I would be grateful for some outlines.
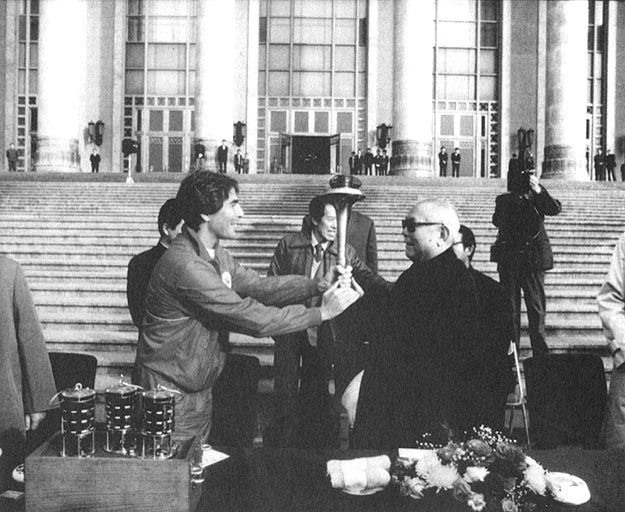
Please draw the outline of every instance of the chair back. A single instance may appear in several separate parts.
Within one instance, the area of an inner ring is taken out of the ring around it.
[[[213,389],[213,418],[211,430],[208,440],[212,445],[238,447],[252,447],[258,424],[258,390],[261,369],[259,359],[255,357],[229,353],[227,357],[226,364]]]
[[[49,355],[57,391],[72,388],[79,382],[81,383],[83,388],[95,389],[95,382],[97,366],[97,358],[93,355],[82,353],[56,352],[50,352]]]
[[[80,382],[84,388],[94,389],[97,369],[97,357],[84,353],[56,352],[48,352],[57,392],[73,387]],[[37,430],[28,433],[27,446],[27,453],[29,453],[55,433],[60,430],[61,416],[59,407],[48,411],[44,420]]]
[[[524,368],[532,443],[537,448],[550,448],[563,444],[580,444],[586,447],[601,447],[601,431],[607,399],[607,390],[603,362],[599,356],[588,354],[548,354],[529,358],[523,361]]]

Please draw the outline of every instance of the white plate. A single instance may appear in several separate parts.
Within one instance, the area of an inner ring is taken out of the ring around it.
[[[414,460],[419,460],[428,453],[432,453],[434,450],[423,449],[409,448],[398,448],[398,455],[400,458]]]
[[[357,496],[366,496],[374,494],[384,490],[384,487],[379,487],[381,488],[367,489],[361,491],[346,489],[341,489],[344,493]]]
[[[583,480],[576,476],[565,473],[557,472],[550,472],[545,476],[549,484],[549,488],[557,501],[569,504],[578,505],[585,503],[590,500],[591,496],[587,485]]]

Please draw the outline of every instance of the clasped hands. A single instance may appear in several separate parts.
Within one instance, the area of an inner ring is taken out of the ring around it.
[[[319,282],[319,289],[323,294],[321,308],[322,320],[328,320],[337,316],[364,295],[364,292],[352,276],[352,266],[333,265],[330,269]]]

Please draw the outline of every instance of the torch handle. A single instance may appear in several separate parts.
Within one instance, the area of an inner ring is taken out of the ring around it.
[[[338,258],[337,263],[345,268],[346,264],[346,248],[347,228],[350,205],[345,204],[336,207],[337,223],[337,233],[336,237]]]

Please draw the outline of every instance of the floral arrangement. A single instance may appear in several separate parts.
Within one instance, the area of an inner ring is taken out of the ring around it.
[[[482,425],[468,433],[464,442],[449,441],[444,445],[431,442],[431,436],[425,435],[422,442],[418,443],[418,457],[402,458],[402,452],[391,470],[392,482],[398,486],[401,494],[416,499],[424,498],[428,493],[450,492],[458,502],[466,504],[472,511],[495,512],[534,512],[551,509],[555,500],[573,504],[581,504],[589,499],[590,495],[584,482],[569,475],[548,472],[540,464],[530,457],[511,439]],[[573,484],[567,481],[565,487],[577,487],[572,494],[562,486],[562,477],[574,478]]]

